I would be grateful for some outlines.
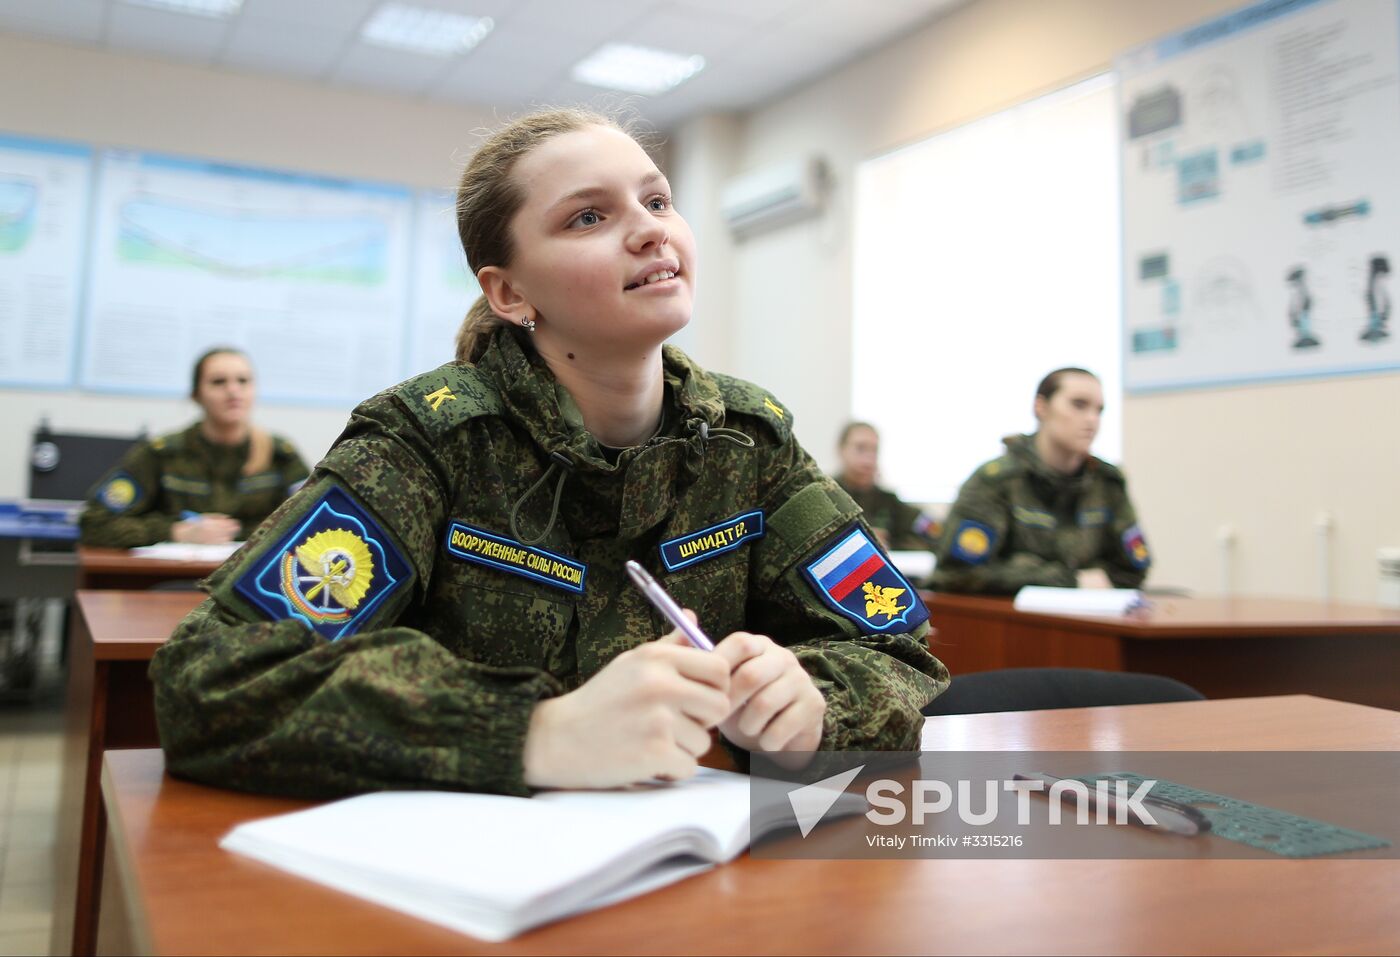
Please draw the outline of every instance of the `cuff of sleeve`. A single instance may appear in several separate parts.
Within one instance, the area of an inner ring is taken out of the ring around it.
[[[525,782],[524,749],[534,708],[541,700],[561,694],[563,689],[551,676],[540,674],[532,681],[518,688],[515,694],[490,696],[495,700],[471,702],[467,713],[480,718],[462,730],[467,742],[459,749],[457,775],[459,782],[465,789],[516,796],[529,796],[534,792]]]

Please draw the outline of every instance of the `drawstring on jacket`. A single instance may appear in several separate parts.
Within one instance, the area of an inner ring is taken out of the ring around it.
[[[720,427],[711,429],[705,419],[693,419],[687,422],[687,427],[693,432],[697,433],[702,445],[712,439],[722,439],[730,441],[744,448],[751,448],[755,446],[754,440],[746,434],[737,430]]]
[[[566,455],[557,451],[551,454],[551,464],[539,480],[522,495],[511,511],[510,524],[512,535],[523,545],[532,546],[542,542],[550,533],[557,519],[564,483],[573,469],[573,464]],[[518,527],[518,515],[525,502],[540,488],[544,485],[555,471],[561,468],[555,488],[551,513],[544,530],[535,538],[527,539],[522,535]]]
[[[551,464],[542,476],[517,500],[510,514],[510,526],[512,535],[523,545],[532,546],[542,542],[548,536],[557,520],[564,484],[574,467],[573,463],[564,453],[556,451],[550,455]],[[535,538],[526,538],[521,532],[518,525],[519,513],[526,502],[547,482],[560,469],[555,488],[550,516],[543,531]],[[711,440],[726,440],[745,448],[755,447],[755,441],[748,435],[737,430],[720,427],[711,429],[705,419],[692,419],[687,424],[688,429],[699,437],[701,448]]]

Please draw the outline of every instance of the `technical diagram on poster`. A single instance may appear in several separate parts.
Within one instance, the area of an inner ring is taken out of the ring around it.
[[[1400,3],[1388,0],[1267,0],[1129,52],[1119,59],[1123,159],[1125,387],[1133,392],[1400,368],[1400,339],[1391,327],[1391,263],[1400,252],[1400,178],[1394,174],[1400,151]]]
[[[0,135],[0,386],[67,387],[73,379],[80,291],[82,283],[85,225],[90,193],[92,154],[88,147]]]
[[[349,404],[402,379],[412,201],[406,188],[123,151],[107,151],[99,162],[82,366],[82,385],[92,389],[174,395],[187,391],[187,371],[194,357],[212,345],[227,344],[247,350],[253,359],[264,399],[305,403]]]

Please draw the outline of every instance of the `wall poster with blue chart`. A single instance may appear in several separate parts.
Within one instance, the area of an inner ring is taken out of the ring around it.
[[[82,279],[85,229],[91,186],[92,151],[85,146],[0,135],[0,386],[66,387],[71,384]]]
[[[1400,369],[1400,333],[1392,306],[1400,253],[1400,4],[1392,0],[1267,0],[1126,53],[1119,59],[1123,202],[1125,388],[1137,392]]]
[[[455,338],[467,311],[480,294],[480,287],[468,266],[458,235],[455,211],[455,192],[448,190],[421,190],[416,196],[415,232],[408,374],[412,375],[435,368],[455,357]]]
[[[102,154],[98,170],[81,379],[89,389],[174,396],[186,393],[191,360],[211,345],[228,344],[247,350],[253,360],[264,400],[347,405],[402,379],[412,212],[412,193],[403,187],[252,168],[115,149]]]

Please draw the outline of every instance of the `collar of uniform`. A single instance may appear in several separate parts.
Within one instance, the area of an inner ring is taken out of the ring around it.
[[[544,361],[527,346],[521,344],[512,328],[497,329],[492,341],[476,365],[495,379],[500,395],[517,423],[526,429],[547,456],[562,451],[579,469],[612,474],[634,457],[624,455],[616,465],[608,462],[595,438],[584,427],[581,414],[571,394],[554,376]],[[723,424],[724,406],[717,383],[678,349],[667,345],[663,349],[663,373],[678,414],[678,431],[683,437],[696,431],[681,424],[702,419],[711,429]]]
[[[1087,484],[1099,466],[1100,460],[1090,454],[1083,467],[1076,473],[1067,475],[1052,468],[1043,461],[1036,450],[1035,441],[1036,433],[1005,436],[1002,441],[1009,453],[1019,461],[1033,475],[1057,488],[1077,489]]]
[[[236,461],[241,466],[247,460],[250,447],[250,437],[235,445],[230,445],[212,442],[202,431],[202,420],[194,423],[185,430],[184,437],[186,447],[201,450],[204,455],[214,461]]]

